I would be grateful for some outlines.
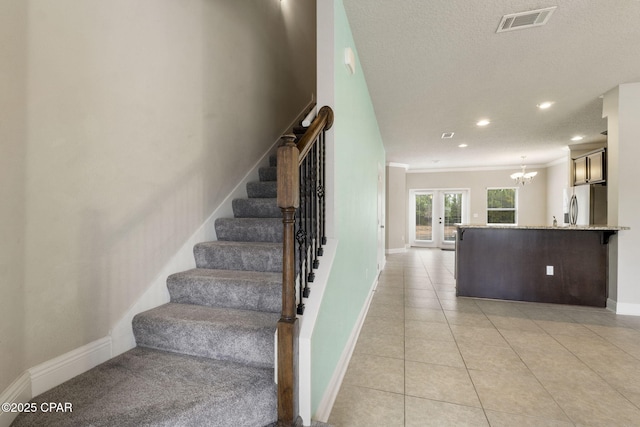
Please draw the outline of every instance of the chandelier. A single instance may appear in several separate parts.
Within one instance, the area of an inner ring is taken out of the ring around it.
[[[523,164],[521,166],[521,172],[517,172],[510,175],[510,178],[514,180],[518,186],[519,185],[524,186],[525,184],[530,183],[537,174],[537,171],[531,172],[526,172],[526,166]],[[525,156],[522,157],[524,163]]]

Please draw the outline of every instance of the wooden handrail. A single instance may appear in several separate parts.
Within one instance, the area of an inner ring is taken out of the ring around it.
[[[321,108],[316,118],[296,145],[294,135],[286,135],[282,137],[283,141],[277,152],[277,203],[283,214],[283,255],[282,308],[281,317],[278,323],[278,368],[278,427],[302,427],[302,421],[298,406],[298,346],[299,324],[296,312],[296,259],[295,255],[296,245],[296,233],[295,229],[296,211],[300,206],[301,194],[300,179],[300,167],[321,137],[324,131],[330,129],[333,123],[333,110],[326,106]],[[304,297],[300,292],[300,298]]]
[[[320,133],[328,130],[332,127],[334,118],[333,110],[327,106],[323,106],[320,110],[316,118],[299,141],[297,145],[299,152],[299,164],[306,157],[309,151],[320,134]]]

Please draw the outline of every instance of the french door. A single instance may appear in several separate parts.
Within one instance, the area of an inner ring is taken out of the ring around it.
[[[410,190],[409,229],[410,245],[428,247],[453,248],[456,236],[456,224],[468,222],[468,190],[448,189],[439,189],[435,190]]]

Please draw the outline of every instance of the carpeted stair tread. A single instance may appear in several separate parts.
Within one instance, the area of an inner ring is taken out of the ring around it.
[[[227,270],[218,270],[197,268],[168,276],[167,283],[171,301],[175,303],[203,305],[214,307],[222,307],[238,309],[277,312],[281,311],[282,273]]]
[[[227,362],[166,352],[138,347],[120,355],[32,399],[39,406],[45,402],[73,402],[73,412],[61,413],[40,411],[22,414],[12,423],[14,427],[43,426],[73,427],[80,426],[116,426],[127,427],[150,426],[205,426],[216,427],[239,426],[264,426],[276,420],[276,386],[273,380],[273,369],[258,368]]]
[[[248,198],[246,199],[236,199],[232,201],[232,205],[234,216],[237,218],[282,218],[282,213],[280,209],[277,205],[277,198]]]
[[[269,167],[263,167],[259,168],[259,180],[262,181],[276,181],[277,179],[277,167],[275,166],[271,166]]]
[[[215,227],[218,241],[270,242],[275,243],[283,241],[283,224],[281,218],[220,218],[215,221]]]
[[[211,307],[187,304],[168,303],[137,315],[133,318],[133,331],[138,346],[221,360],[226,360],[258,367],[274,367],[274,334],[280,314],[274,313]]]
[[[243,270],[273,272],[282,272],[282,243],[256,242],[238,242],[212,241],[208,242],[199,243],[194,246],[194,254],[196,262],[196,267],[201,268],[231,270]]]
[[[277,198],[277,182],[273,181],[256,181],[247,183],[246,187],[247,193],[249,198]]]

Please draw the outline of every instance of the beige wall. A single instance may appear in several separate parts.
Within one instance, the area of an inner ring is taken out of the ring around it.
[[[386,250],[389,252],[405,249],[406,235],[407,210],[406,189],[406,168],[389,165],[386,169],[387,174],[386,197]]]
[[[25,356],[24,345],[25,341],[24,330],[24,243],[25,221],[24,215],[25,201],[26,138],[27,134],[25,125],[26,115],[25,97],[26,91],[26,45],[27,41],[26,26],[26,3],[22,0],[3,0],[0,4],[0,159],[0,353],[0,391],[4,389],[21,373]]]
[[[146,289],[162,267],[267,150],[297,113],[309,102],[315,89],[315,2],[208,0],[109,0],[34,0],[3,2],[1,31],[12,31],[10,50],[28,58],[28,67],[21,61],[11,65],[8,76],[18,81],[26,75],[26,99],[14,89],[16,100],[7,108],[3,90],[2,114],[9,109],[16,119],[12,129],[1,129],[18,142],[10,144],[17,162],[15,168],[2,168],[2,182],[7,177],[16,208],[2,208],[2,224],[8,216],[16,227],[10,230],[24,229],[24,260],[21,255],[20,231],[11,231],[14,245],[1,251],[15,253],[10,272],[2,272],[11,282],[16,306],[24,300],[24,319],[16,309],[2,310],[3,321],[9,317],[13,325],[7,337],[3,326],[0,391],[5,388],[20,371],[107,335],[112,326]],[[24,339],[24,352],[8,353],[8,347],[20,348]],[[19,125],[26,115],[26,131]]]
[[[569,172],[571,159],[568,155],[567,158],[555,163],[547,168],[547,184],[546,193],[547,207],[546,222],[541,225],[552,225],[553,217],[556,217],[559,226],[563,225],[564,206],[563,205],[564,189],[570,186]]]
[[[489,170],[487,171],[468,171],[421,173],[407,173],[406,186],[406,200],[408,200],[410,190],[417,189],[443,189],[448,188],[469,189],[470,209],[470,222],[474,224],[486,224],[486,188],[491,187],[513,187],[514,183],[508,176],[516,170]],[[535,168],[529,167],[527,171],[538,171],[537,175],[533,182],[521,188],[518,194],[518,225],[544,225],[548,224],[546,216],[546,180],[547,174],[545,168]]]

